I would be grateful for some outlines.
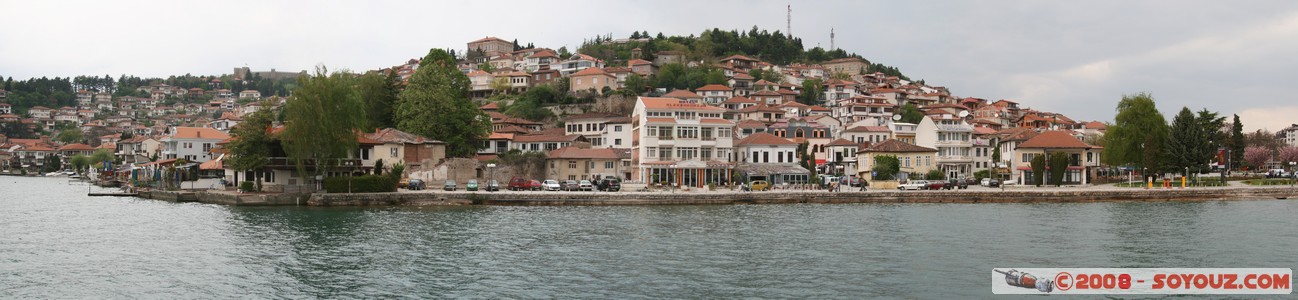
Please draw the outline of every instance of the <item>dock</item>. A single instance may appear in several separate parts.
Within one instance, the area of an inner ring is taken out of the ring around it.
[[[136,197],[140,195],[137,193],[114,193],[110,192],[104,193],[95,193],[91,192],[93,193],[88,193],[88,196],[95,197]]]

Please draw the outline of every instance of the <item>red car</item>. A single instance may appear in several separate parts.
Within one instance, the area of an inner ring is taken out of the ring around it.
[[[941,181],[931,181],[926,187],[925,189],[930,190],[939,190],[948,189],[946,183]]]
[[[531,189],[531,182],[525,178],[519,177],[514,177],[510,179],[507,188],[509,190],[516,191],[527,190]]]
[[[541,181],[537,180],[530,180],[530,190],[535,191],[540,191],[544,189],[544,186]]]

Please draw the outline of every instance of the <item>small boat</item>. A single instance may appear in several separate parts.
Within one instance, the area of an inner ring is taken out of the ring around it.
[[[81,178],[81,176],[77,174],[73,174],[68,177],[70,178]]]

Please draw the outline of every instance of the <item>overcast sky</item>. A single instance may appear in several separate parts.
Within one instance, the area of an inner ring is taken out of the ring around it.
[[[108,74],[162,77],[175,74],[218,75],[244,65],[256,70],[300,71],[322,63],[334,69],[370,70],[394,65],[426,53],[429,48],[464,49],[466,42],[489,35],[555,49],[565,45],[574,50],[586,38],[602,33],[624,38],[637,29],[685,36],[709,28],[746,30],[755,25],[772,31],[785,29],[786,5],[793,3],[792,32],[803,39],[805,47],[829,47],[829,29],[836,31],[835,46],[900,69],[912,78],[947,87],[958,96],[1013,100],[1031,108],[1064,113],[1077,120],[1111,120],[1120,96],[1143,91],[1153,93],[1163,114],[1172,115],[1183,106],[1242,115],[1246,129],[1279,130],[1298,119],[1298,1],[559,1],[40,1],[0,0],[0,75],[17,78]]]

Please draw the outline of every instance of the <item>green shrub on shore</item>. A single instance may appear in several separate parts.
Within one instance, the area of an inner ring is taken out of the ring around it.
[[[385,192],[396,192],[396,182],[392,176],[371,175],[349,177],[345,176],[339,177],[329,177],[324,180],[324,188],[329,193],[362,193]]]
[[[253,192],[257,190],[253,181],[244,181],[239,184],[239,190],[242,192]]]

